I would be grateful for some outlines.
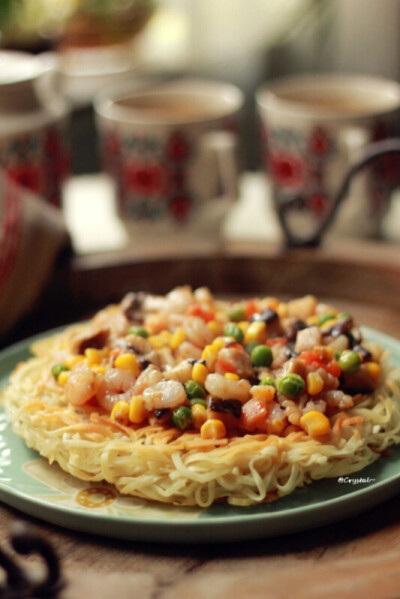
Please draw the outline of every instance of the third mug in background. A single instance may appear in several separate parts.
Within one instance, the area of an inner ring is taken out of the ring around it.
[[[115,183],[119,214],[133,236],[142,238],[160,235],[179,234],[180,238],[186,233],[193,236],[218,237],[223,220],[230,206],[237,196],[238,169],[238,118],[243,102],[242,92],[233,85],[217,82],[198,80],[181,80],[160,85],[141,93],[132,93],[124,86],[117,86],[103,91],[95,100],[95,109],[100,137],[102,158],[105,170],[111,175]]]
[[[400,85],[393,81],[368,76],[323,74],[292,77],[271,82],[258,90],[256,97],[264,146],[265,167],[272,187],[273,199],[276,207],[290,202],[292,207],[287,218],[287,225],[296,237],[306,236],[323,222],[350,166],[370,143],[397,136],[399,132],[400,102]],[[351,186],[349,196],[339,210],[334,225],[334,232],[338,234],[363,236],[378,235],[381,221],[388,204],[388,197],[393,189],[399,182],[399,170],[400,162],[398,156],[382,156],[374,162],[368,170],[358,174]]]

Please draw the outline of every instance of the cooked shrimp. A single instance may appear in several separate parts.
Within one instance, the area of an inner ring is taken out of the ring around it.
[[[160,366],[163,371],[166,368],[172,367],[176,365],[176,360],[173,355],[171,349],[168,347],[164,347],[160,349],[159,348],[158,353],[159,357],[161,366]]]
[[[191,378],[191,375],[193,367],[191,363],[185,360],[181,362],[168,370],[164,371],[164,377],[170,380],[175,380],[183,383]]]
[[[200,360],[202,356],[202,350],[197,347],[190,342],[188,341],[184,341],[179,347],[179,356],[183,359],[189,359],[191,358],[196,360]]]
[[[234,380],[226,378],[220,374],[213,373],[208,375],[205,382],[205,387],[210,394],[219,398],[226,399],[237,399],[243,402],[247,401],[250,397],[251,384],[246,379]]]
[[[148,387],[153,386],[159,382],[163,379],[163,375],[159,369],[155,365],[151,364],[139,375],[134,386],[134,393],[141,394]]]
[[[301,298],[297,298],[288,302],[287,304],[289,312],[289,316],[292,317],[303,320],[305,320],[310,316],[314,315],[317,305],[317,301],[315,297],[311,295],[308,295]]]
[[[169,380],[165,381],[161,381],[155,385],[152,386],[145,389],[143,393],[143,397],[146,409],[150,411],[155,409],[172,408],[185,404],[187,401],[187,397],[186,392],[183,386],[180,382],[173,380]]]
[[[251,378],[254,374],[254,370],[252,362],[250,356],[245,352],[239,349],[235,348],[231,348],[227,347],[220,350],[218,356],[219,358],[232,364],[234,371],[238,374],[239,378]],[[225,371],[220,371],[217,363],[216,372],[224,375]]]
[[[188,341],[192,343],[199,348],[203,348],[214,340],[215,335],[211,331],[207,326],[202,318],[192,316],[185,319],[183,325]]]
[[[350,408],[354,406],[354,402],[352,397],[341,390],[330,390],[320,394],[319,397],[321,400],[326,401],[327,405],[331,407],[335,407],[341,409],[341,410]]]
[[[180,313],[182,314],[186,312],[190,305],[194,303],[195,299],[192,290],[190,286],[182,286],[176,288],[167,294],[166,298],[167,302],[166,308],[167,312]]]
[[[148,340],[138,335],[133,334],[129,334],[125,340],[129,347],[133,349],[137,354],[144,355],[152,351],[152,346]]]
[[[96,393],[99,383],[99,379],[86,363],[80,362],[70,372],[65,388],[67,400],[73,405],[82,405],[89,401]]]
[[[99,385],[96,395],[99,405],[108,410],[111,411],[114,405],[119,401],[129,401],[133,393],[133,387],[136,379],[132,373],[126,370],[115,368],[110,368],[105,374]]]
[[[297,334],[295,348],[296,353],[300,353],[304,351],[311,350],[316,346],[321,345],[322,341],[322,334],[318,326],[311,326],[301,330]]]
[[[199,287],[201,288],[197,288],[194,292],[195,301],[203,304],[207,304],[208,306],[212,306],[214,302],[214,299],[210,291],[207,287]]]

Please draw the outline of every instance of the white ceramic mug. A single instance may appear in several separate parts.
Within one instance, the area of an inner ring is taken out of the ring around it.
[[[300,76],[274,81],[258,90],[256,97],[264,143],[265,167],[272,186],[273,198],[277,208],[289,202],[294,209],[289,226],[299,238],[304,231],[308,235],[325,218],[349,168],[369,143],[395,137],[399,131],[400,99],[400,85],[396,82],[374,77],[353,75],[320,74]],[[387,196],[399,181],[399,157],[390,155],[381,157],[374,162],[368,173],[357,175],[346,200],[338,212],[334,228],[336,233],[348,235],[378,235],[381,220],[387,205]]]
[[[238,118],[243,102],[243,93],[231,84],[199,80],[182,80],[153,87],[145,92],[131,93],[121,85],[104,91],[94,100],[104,166],[115,182],[119,213],[131,233],[136,236],[182,234],[211,237],[218,236],[224,216],[237,195],[238,168]]]
[[[0,164],[9,178],[55,205],[59,207],[61,199],[61,185],[69,171],[69,148],[67,132],[67,118],[69,110],[65,100],[57,94],[52,82],[52,76],[46,62],[38,57],[22,52],[0,51]]]

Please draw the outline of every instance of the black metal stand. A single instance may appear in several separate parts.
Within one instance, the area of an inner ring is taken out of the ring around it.
[[[13,525],[11,532],[11,545],[18,554],[27,556],[35,552],[42,557],[46,567],[45,575],[37,575],[34,570],[23,567],[18,558],[5,549],[0,548],[0,564],[6,575],[6,579],[3,585],[0,585],[0,599],[17,599],[56,598],[59,591],[64,585],[61,575],[59,559],[52,546],[29,526],[19,521]]]

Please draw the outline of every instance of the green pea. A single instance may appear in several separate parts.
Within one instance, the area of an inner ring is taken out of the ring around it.
[[[326,322],[335,318],[335,316],[331,313],[324,313],[318,316],[318,326],[321,326]]]
[[[198,404],[199,404],[207,408],[207,403],[205,399],[197,397],[196,397],[189,399],[189,401],[190,406],[192,406]]]
[[[227,315],[230,321],[237,322],[239,322],[246,319],[244,308],[239,304],[237,304],[227,311]]]
[[[149,335],[148,331],[144,328],[139,326],[134,326],[129,329],[128,334],[132,334],[145,338],[147,338]]]
[[[346,373],[351,373],[355,372],[360,368],[361,364],[361,359],[358,353],[354,351],[345,351],[339,356],[338,363],[342,371]]]
[[[254,340],[247,342],[246,345],[244,347],[246,353],[250,355],[251,355],[251,353],[256,346],[260,345],[260,343],[258,341]]]
[[[190,399],[195,398],[204,398],[206,394],[206,392],[203,386],[199,383],[191,379],[184,383],[185,390],[188,398]]]
[[[243,331],[235,324],[233,323],[229,323],[225,325],[224,330],[224,335],[234,338],[236,342],[241,343],[244,339],[244,335]]]
[[[51,371],[52,376],[57,380],[61,372],[71,370],[65,365],[57,363],[52,366]]]
[[[277,387],[278,391],[290,398],[295,398],[299,396],[303,392],[305,387],[305,383],[303,379],[300,375],[292,373],[288,373],[280,377],[277,382]]]
[[[178,429],[184,430],[190,428],[192,424],[192,414],[190,408],[186,406],[181,406],[173,410],[172,417],[173,422]]]
[[[273,356],[271,348],[265,345],[258,344],[251,352],[251,358],[253,365],[257,367],[270,366],[273,360]]]
[[[263,385],[274,386],[275,388],[276,384],[275,379],[271,376],[265,376],[260,380],[259,385]]]

